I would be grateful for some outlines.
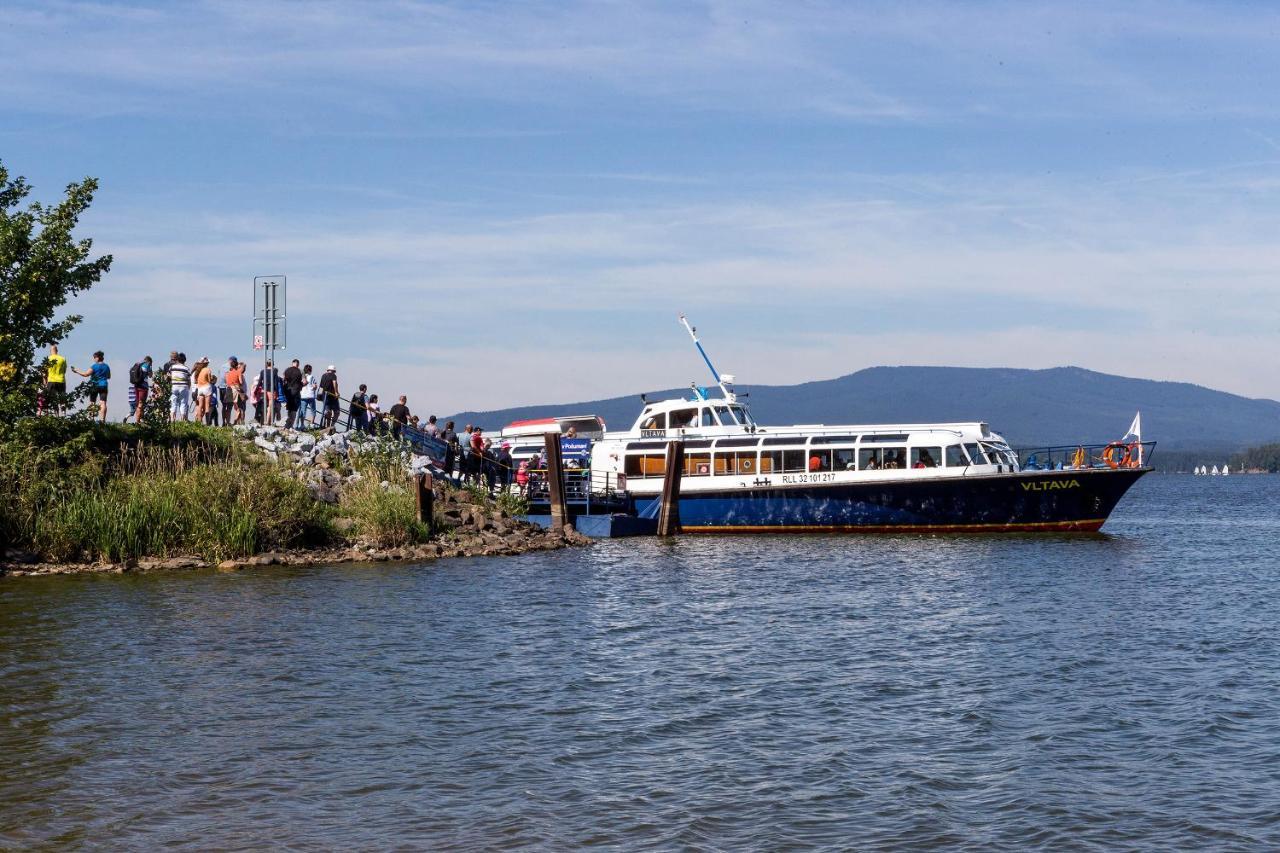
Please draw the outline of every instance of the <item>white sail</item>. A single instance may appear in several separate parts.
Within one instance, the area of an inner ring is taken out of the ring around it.
[[[1212,474],[1210,475],[1216,476],[1220,474],[1220,472],[1217,466],[1215,465],[1212,469],[1210,473]]]

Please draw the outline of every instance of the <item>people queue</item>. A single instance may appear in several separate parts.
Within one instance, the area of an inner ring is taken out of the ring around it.
[[[142,422],[147,401],[167,389],[169,422],[190,421],[227,426],[246,423],[246,418],[263,425],[282,424],[286,429],[337,428],[344,414],[342,390],[336,367],[331,364],[317,376],[313,366],[294,359],[280,372],[269,358],[261,370],[252,373],[246,363],[232,355],[216,369],[206,356],[189,365],[186,353],[172,350],[167,361],[157,368],[150,354],[131,366],[128,375],[129,414],[123,420]],[[537,458],[515,465],[512,458],[510,441],[495,446],[480,427],[468,424],[459,435],[452,420],[439,427],[435,414],[423,422],[409,411],[407,395],[402,395],[384,413],[378,394],[370,394],[366,384],[360,384],[347,402],[344,429],[374,435],[388,434],[399,440],[407,427],[445,444],[444,465],[446,475],[493,490],[517,484],[523,492],[540,464]],[[46,361],[46,379],[38,399],[38,413],[64,413],[67,402],[66,379],[68,363],[54,344]],[[88,380],[90,402],[98,407],[96,416],[105,423],[111,371],[103,352],[97,351],[88,370],[69,369]]]

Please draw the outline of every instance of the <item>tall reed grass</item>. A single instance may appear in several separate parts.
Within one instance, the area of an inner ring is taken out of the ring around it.
[[[186,438],[161,444],[137,443],[121,445],[106,453],[79,435],[47,447],[11,440],[0,446],[0,533],[55,561],[98,560],[121,561],[149,556],[198,555],[210,560],[244,557],[266,550],[321,543],[330,538],[329,509],[311,499],[304,485],[284,475],[278,468],[247,458],[215,431],[185,429]]]

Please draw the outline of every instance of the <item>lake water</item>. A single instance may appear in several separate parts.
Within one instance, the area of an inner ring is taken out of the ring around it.
[[[1137,485],[1100,537],[779,537],[617,541],[571,552],[421,565],[0,580],[0,846],[558,849],[588,844],[627,849],[915,848],[1273,848],[1280,846],[1280,510],[1280,477],[1150,476]]]

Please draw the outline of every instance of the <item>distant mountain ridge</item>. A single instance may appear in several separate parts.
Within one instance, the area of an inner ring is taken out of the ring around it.
[[[985,421],[1017,446],[1106,441],[1124,434],[1136,410],[1143,413],[1144,438],[1157,440],[1164,450],[1231,451],[1280,440],[1280,401],[1252,399],[1187,383],[1128,378],[1072,367],[1033,370],[1006,368],[896,367],[867,368],[838,378],[785,386],[739,385],[760,424],[936,422]],[[570,414],[599,414],[612,429],[628,429],[640,412],[638,393],[602,400],[529,406],[484,412],[464,412],[449,416],[460,425],[473,422],[495,430],[517,419]],[[688,388],[647,392],[650,400],[689,395]]]

